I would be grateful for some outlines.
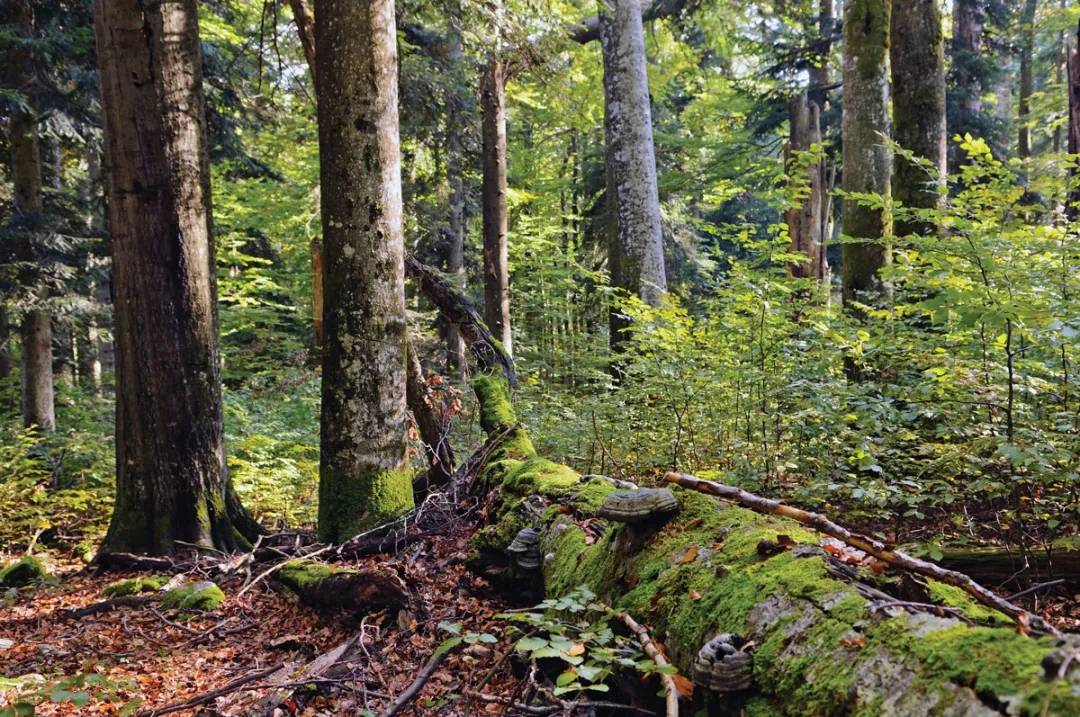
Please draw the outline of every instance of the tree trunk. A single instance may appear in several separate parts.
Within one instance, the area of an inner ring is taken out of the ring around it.
[[[12,336],[8,305],[5,297],[0,297],[0,416],[6,416],[9,409],[13,409],[13,400],[9,398],[12,392],[8,384],[11,379],[12,365]]]
[[[461,113],[455,83],[447,104],[447,176],[450,190],[449,205],[449,233],[446,258],[448,274],[459,291],[464,291],[466,278],[464,259],[466,230],[465,215],[466,196],[462,170]],[[448,326],[446,333],[449,369],[455,370],[463,384],[467,377],[467,363],[465,342],[454,326]],[[461,31],[461,6],[456,0],[450,4],[450,20],[448,60],[452,65],[452,70],[456,72],[460,69],[462,52]]]
[[[293,14],[299,37],[313,83],[317,82],[315,34],[315,24],[306,0],[289,0],[289,4]]]
[[[43,211],[41,159],[37,131],[35,57],[30,49],[22,49],[13,58],[15,89],[23,95],[25,104],[14,108],[9,121],[9,140],[11,148],[14,210],[19,214],[26,215],[29,227],[36,225],[33,216]],[[50,315],[34,307],[23,319],[22,334],[22,385],[24,426],[36,425],[42,431],[53,431],[54,425]],[[35,37],[34,7],[30,0],[15,0],[9,6],[12,24],[23,38]],[[24,241],[23,260],[37,262],[35,241],[29,234]]]
[[[1032,128],[1030,116],[1030,101],[1034,91],[1033,64],[1035,60],[1035,21],[1038,5],[1037,0],[1025,0],[1021,17],[1019,100],[1017,118],[1019,126],[1018,153],[1021,158],[1029,158],[1032,153]]]
[[[820,44],[815,54],[814,63],[809,70],[809,84],[808,99],[818,106],[820,112],[825,110],[831,78],[829,60],[833,44],[831,39],[835,28],[835,10],[833,0],[820,0],[819,5],[818,31],[819,35],[818,41]]]
[[[982,134],[981,128],[983,73],[981,68],[983,48],[983,33],[985,24],[986,0],[956,0],[953,5],[953,31],[950,50],[951,60],[949,99],[952,108],[949,119],[948,136],[971,134],[978,136]],[[956,173],[967,158],[957,143],[950,154],[950,172]]]
[[[39,431],[50,432],[55,429],[53,384],[53,368],[51,356],[52,333],[51,320],[49,314],[38,309],[33,309],[24,316],[22,327],[23,417],[25,427],[36,426]]]
[[[406,325],[404,287],[404,245],[400,172],[396,36],[393,0],[322,0],[316,18],[316,46],[320,64],[317,87],[321,165],[321,207],[324,249],[325,335],[322,394],[319,535],[324,542],[340,542],[402,514],[414,505],[411,478],[407,463],[406,390]]]
[[[846,192],[890,195],[891,154],[879,134],[889,135],[889,79],[887,71],[891,0],[851,0],[845,4],[844,33],[842,146],[843,162],[843,188]],[[888,209],[862,206],[854,199],[844,198],[843,203],[842,230],[844,235],[859,241],[842,246],[842,289],[845,308],[858,314],[852,302],[876,305],[888,298],[888,288],[880,277],[880,270],[891,262],[891,247],[882,240],[891,233],[891,217]]]
[[[76,337],[77,361],[77,371],[80,384],[85,388],[99,395],[101,391],[101,364],[99,350],[99,338],[98,325],[96,316],[91,316],[84,322],[80,322],[77,326],[79,331]],[[91,293],[95,290],[92,285]]]
[[[107,185],[107,215],[112,244],[116,350],[116,434],[117,468],[116,500],[103,551],[172,554],[180,541],[207,549],[233,550],[239,541],[226,504],[232,496],[227,476],[222,420],[214,242],[211,235],[209,169],[202,87],[202,67],[195,0],[179,0],[147,5],[137,0],[96,0],[95,26],[100,67]]]
[[[641,7],[639,0],[599,0],[599,24],[604,70],[605,133],[608,184],[616,237],[611,244],[614,256],[610,257],[613,285],[653,307],[659,306],[666,287],[662,229],[659,202]]]
[[[428,477],[428,485],[440,485],[448,481],[455,468],[455,458],[447,436],[447,427],[441,424],[431,402],[431,394],[417,353],[410,344],[408,351],[407,381],[406,386],[408,407],[412,414],[422,441],[429,466]]]
[[[482,190],[483,262],[486,323],[493,334],[502,344],[507,354],[512,356],[508,271],[507,262],[507,176],[505,106],[504,88],[505,70],[500,59],[492,58],[484,69],[480,87],[480,102],[482,126]]]
[[[1077,45],[1069,54],[1068,65],[1068,95],[1069,103],[1068,152],[1073,155],[1080,154],[1080,22],[1078,26],[1076,39]],[[1080,217],[1080,159],[1076,159],[1069,170],[1070,190],[1068,194],[1066,209],[1067,217],[1074,222]]]
[[[602,602],[650,624],[652,638],[664,644],[667,658],[689,677],[699,650],[713,637],[728,632],[753,644],[743,649],[753,665],[745,673],[712,671],[710,681],[718,687],[736,688],[740,678],[748,678],[749,688],[732,694],[713,694],[699,681],[693,701],[682,713],[735,714],[805,717],[878,714],[899,717],[942,715],[993,717],[1006,713],[1068,717],[1080,711],[1080,670],[1068,671],[1065,683],[1053,689],[1043,672],[1054,673],[1075,647],[1072,640],[1061,646],[1055,638],[1028,638],[1010,628],[970,626],[945,611],[906,611],[881,590],[892,587],[887,572],[878,588],[859,582],[855,570],[828,555],[820,546],[821,535],[785,518],[765,516],[681,487],[671,488],[679,507],[673,517],[634,524],[597,521],[597,509],[616,488],[600,478],[587,481],[567,467],[538,457],[526,433],[518,427],[504,382],[481,376],[474,384],[481,403],[482,426],[489,435],[507,433],[481,469],[480,482],[487,489],[499,488],[488,509],[493,524],[474,537],[470,567],[524,599],[531,590],[556,599],[586,584]],[[962,590],[927,579],[924,588],[930,599],[975,621],[1008,626],[1009,619],[972,601]],[[535,528],[536,549],[529,564],[506,549],[522,528]]]
[[[788,264],[788,274],[793,277],[813,278],[819,281],[826,281],[828,265],[825,259],[824,238],[822,233],[827,202],[826,190],[824,186],[824,159],[805,167],[806,180],[805,189],[806,193],[799,206],[788,209],[786,213],[786,221],[791,242],[788,252],[804,254],[809,261]],[[803,171],[796,160],[795,152],[808,152],[812,146],[822,142],[818,105],[808,99],[808,94],[804,91],[794,98],[791,104],[789,140],[785,147],[785,159],[788,169],[789,176],[796,176],[801,181]]]
[[[71,327],[54,320],[53,333],[53,373],[55,380],[63,386],[70,387],[75,384],[75,349]]]
[[[312,293],[313,339],[314,349],[320,352],[324,341],[324,255],[322,242],[313,239],[311,243]]]
[[[892,74],[893,140],[904,149],[911,151],[918,158],[931,160],[933,167],[930,171],[898,155],[894,158],[892,192],[893,200],[908,209],[929,209],[941,206],[941,196],[938,190],[944,182],[947,147],[944,36],[939,5],[936,0],[905,0],[894,2],[891,26],[890,64]],[[893,230],[898,237],[913,234],[928,235],[934,230],[927,222],[900,219]]]

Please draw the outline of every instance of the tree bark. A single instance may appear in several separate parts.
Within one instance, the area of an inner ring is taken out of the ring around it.
[[[609,201],[613,207],[615,238],[610,244],[615,256],[609,257],[613,285],[657,308],[666,289],[663,242],[641,8],[638,0],[600,0],[599,24],[604,70],[605,134]]]
[[[455,458],[447,436],[447,427],[441,424],[431,402],[431,394],[417,353],[410,344],[408,351],[408,360],[406,390],[408,408],[412,413],[428,460],[429,470],[427,475],[429,484],[440,485],[448,481],[455,468]]]
[[[937,0],[905,0],[894,2],[891,26],[890,63],[892,75],[893,140],[904,149],[911,151],[918,158],[931,160],[933,169],[928,170],[898,155],[894,157],[892,191],[893,199],[907,209],[930,209],[940,207],[942,198],[939,189],[945,180],[947,147],[944,39],[941,14]],[[913,234],[928,235],[935,229],[927,222],[900,218],[893,229],[897,237]]]
[[[1076,38],[1076,45],[1069,54],[1068,63],[1068,95],[1069,103],[1068,152],[1073,155],[1080,154],[1080,22],[1078,28]],[[1074,222],[1080,217],[1080,159],[1075,159],[1069,170],[1070,189],[1066,206],[1067,217]]]
[[[808,278],[825,281],[828,273],[828,265],[825,259],[824,238],[822,234],[827,203],[827,191],[824,185],[824,158],[806,167],[805,195],[799,206],[788,209],[785,216],[791,242],[788,252],[804,254],[809,261],[788,264],[788,274],[793,277]],[[808,99],[808,94],[804,91],[794,98],[791,104],[789,140],[785,147],[785,157],[789,176],[796,176],[801,180],[802,171],[795,160],[795,152],[808,152],[813,145],[822,143],[818,105]]]
[[[951,40],[951,85],[949,92],[952,109],[948,124],[948,136],[971,134],[976,135],[982,134],[981,129],[983,74],[982,68],[983,34],[985,23],[986,0],[956,0],[953,5],[953,32]],[[950,155],[950,172],[956,173],[967,157],[957,144]]]
[[[725,698],[697,684],[694,701],[684,711],[800,717],[878,714],[900,717],[928,717],[941,714],[992,717],[1005,713],[1071,716],[1079,709],[1080,669],[1070,671],[1055,690],[1043,674],[1055,674],[1076,643],[1027,637],[1010,628],[971,626],[970,621],[1009,626],[1012,621],[974,601],[960,589],[927,579],[922,587],[943,609],[905,611],[884,589],[897,589],[887,572],[875,586],[861,582],[856,571],[820,548],[821,535],[785,518],[764,515],[679,487],[671,488],[680,506],[675,516],[642,525],[597,521],[597,508],[616,487],[603,480],[586,481],[568,467],[540,458],[515,417],[504,383],[485,376],[473,382],[481,403],[482,426],[489,435],[510,432],[481,468],[481,486],[497,490],[488,513],[493,521],[474,538],[470,567],[519,596],[534,587],[549,598],[563,597],[584,583],[605,603],[649,623],[653,638],[662,642],[669,660],[686,676],[703,644],[720,633],[733,633],[749,641],[753,681],[750,688]],[[521,528],[536,529],[541,568],[521,567],[506,549]]]
[[[53,375],[56,382],[68,387],[73,386],[75,382],[75,349],[72,329],[70,325],[66,325],[54,320],[53,332]]]
[[[313,339],[315,351],[321,350],[324,340],[324,263],[323,242],[313,239],[311,243],[312,293]]]
[[[890,24],[891,0],[852,0],[845,4],[844,31],[842,147],[843,159],[843,188],[846,192],[890,195],[891,154],[879,134],[889,135],[889,80],[887,69]],[[855,199],[845,198],[843,202],[842,234],[858,241],[842,246],[842,289],[845,309],[859,313],[852,303],[859,302],[874,305],[888,298],[888,290],[879,271],[891,262],[891,247],[882,240],[891,233],[891,217],[888,209],[862,206]]]
[[[406,392],[406,325],[404,287],[404,246],[399,149],[396,32],[393,0],[321,0],[316,10],[316,48],[320,65],[317,86],[321,164],[321,208],[324,247],[325,337],[322,392],[319,536],[325,542],[337,543],[401,515],[414,505],[411,478],[407,463]]]
[[[1038,4],[1037,0],[1025,0],[1021,17],[1019,100],[1017,118],[1019,126],[1018,153],[1021,158],[1029,158],[1032,153],[1032,129],[1030,117],[1030,103],[1034,88],[1033,68],[1035,48],[1035,22]]]
[[[14,210],[26,218],[23,260],[31,262],[37,261],[35,243],[30,233],[35,223],[33,217],[43,211],[41,159],[37,126],[35,57],[30,49],[23,48],[14,53],[11,72],[15,89],[23,95],[24,105],[14,108],[9,121],[9,141],[11,148]],[[48,313],[33,307],[23,318],[22,333],[22,385],[24,426],[36,425],[42,431],[54,431],[54,418],[52,372],[51,319]],[[33,3],[28,0],[13,0],[8,4],[12,23],[22,38],[31,39],[36,35]]]
[[[36,426],[39,431],[52,432],[55,428],[53,384],[53,368],[51,355],[52,335],[51,319],[49,314],[39,309],[32,309],[24,317],[22,326],[23,418],[25,427]]]
[[[810,101],[816,104],[820,111],[825,111],[828,95],[827,87],[831,84],[831,74],[829,64],[829,60],[833,44],[831,39],[834,31],[835,23],[835,10],[833,0],[820,0],[819,5],[818,30],[818,41],[820,45],[812,66],[809,70],[809,85],[808,96]]]
[[[485,319],[489,329],[502,344],[507,354],[512,356],[508,270],[507,261],[507,175],[505,105],[504,88],[505,70],[500,59],[493,56],[484,69],[480,85],[480,102],[482,129],[482,186],[483,262],[485,305]]]
[[[447,176],[450,190],[449,205],[449,232],[446,261],[448,274],[459,291],[464,291],[466,278],[464,260],[466,231],[465,214],[466,193],[462,170],[463,149],[461,138],[461,115],[456,89],[452,87],[447,106]],[[461,5],[455,0],[450,3],[449,14],[448,61],[455,72],[460,69],[462,53],[461,28]],[[467,379],[467,363],[465,342],[455,327],[449,326],[446,332],[449,369],[456,370],[462,383]]]
[[[293,14],[299,37],[313,83],[317,83],[315,32],[315,24],[306,0],[289,0],[289,4]]]
[[[100,68],[107,185],[107,216],[112,243],[116,352],[116,434],[117,468],[116,500],[103,551],[172,554],[180,541],[207,549],[233,550],[240,543],[226,503],[233,498],[227,476],[222,420],[214,242],[211,235],[209,168],[202,86],[202,62],[195,0],[173,0],[147,5],[137,0],[96,0],[95,27]]]
[[[0,415],[6,415],[9,409],[13,409],[13,400],[9,404],[9,396],[11,392],[11,388],[8,384],[11,378],[12,364],[12,336],[8,305],[5,297],[0,297]]]

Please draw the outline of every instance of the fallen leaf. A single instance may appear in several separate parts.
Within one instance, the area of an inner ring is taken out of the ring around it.
[[[676,689],[681,696],[687,700],[693,700],[694,684],[684,676],[676,673],[672,678],[675,684]]]
[[[574,643],[571,648],[567,651],[567,655],[572,657],[581,655],[585,653],[585,648],[584,644],[580,643]]]
[[[1031,630],[1030,617],[1028,613],[1024,612],[1025,613],[1020,613],[1016,619],[1016,633],[1023,637],[1030,637]]]
[[[692,600],[696,601],[701,599],[702,595],[692,588],[689,590],[689,594]]]
[[[870,569],[873,574],[879,576],[885,573],[887,568],[887,564],[881,561],[874,560],[869,566]]]
[[[698,552],[698,548],[696,545],[690,547],[682,557],[679,562],[680,565],[685,564],[692,562],[697,558]]]
[[[697,517],[687,522],[684,526],[683,525],[684,529],[688,529],[698,526],[702,521],[702,517]]]
[[[861,635],[850,638],[842,638],[838,641],[840,645],[846,647],[854,647],[861,648],[866,645],[866,637]]]
[[[633,590],[637,583],[639,579],[639,572],[634,572],[630,577],[628,583],[628,589]]]

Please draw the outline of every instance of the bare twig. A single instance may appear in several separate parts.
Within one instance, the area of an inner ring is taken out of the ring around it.
[[[595,412],[591,412],[591,420],[595,438],[599,444],[603,452],[610,460],[616,470],[621,471],[621,468],[607,447],[599,433]]]
[[[658,666],[663,667],[670,664],[653,642],[646,628],[639,624],[628,614],[624,612],[617,612],[614,616],[623,622],[635,635],[647,656],[651,658]],[[665,693],[665,700],[667,717],[678,717],[679,713],[678,696],[678,691],[671,674],[660,674]]]
[[[1011,601],[1043,589],[1063,584],[1066,582],[1063,578],[1041,583],[1032,586],[1026,589],[1011,595],[1007,599]]]
[[[1039,617],[995,594],[966,575],[908,555],[873,538],[853,533],[820,514],[799,509],[774,500],[761,497],[738,488],[670,471],[664,476],[667,482],[736,502],[756,512],[789,518],[862,551],[883,562],[921,574],[962,589],[981,603],[1008,615],[1018,622],[1028,621],[1033,629],[1056,636],[1062,636],[1059,631]]]

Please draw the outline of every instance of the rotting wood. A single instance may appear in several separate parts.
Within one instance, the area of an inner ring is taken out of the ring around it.
[[[1040,632],[1061,637],[1061,632],[1037,616],[999,596],[977,583],[968,576],[908,555],[871,537],[854,533],[818,513],[802,510],[771,499],[764,498],[738,488],[684,474],[669,472],[664,477],[667,482],[736,502],[757,512],[786,517],[839,540],[883,562],[933,578],[943,583],[960,588],[985,605],[1008,615],[1019,623],[1025,621]]]

